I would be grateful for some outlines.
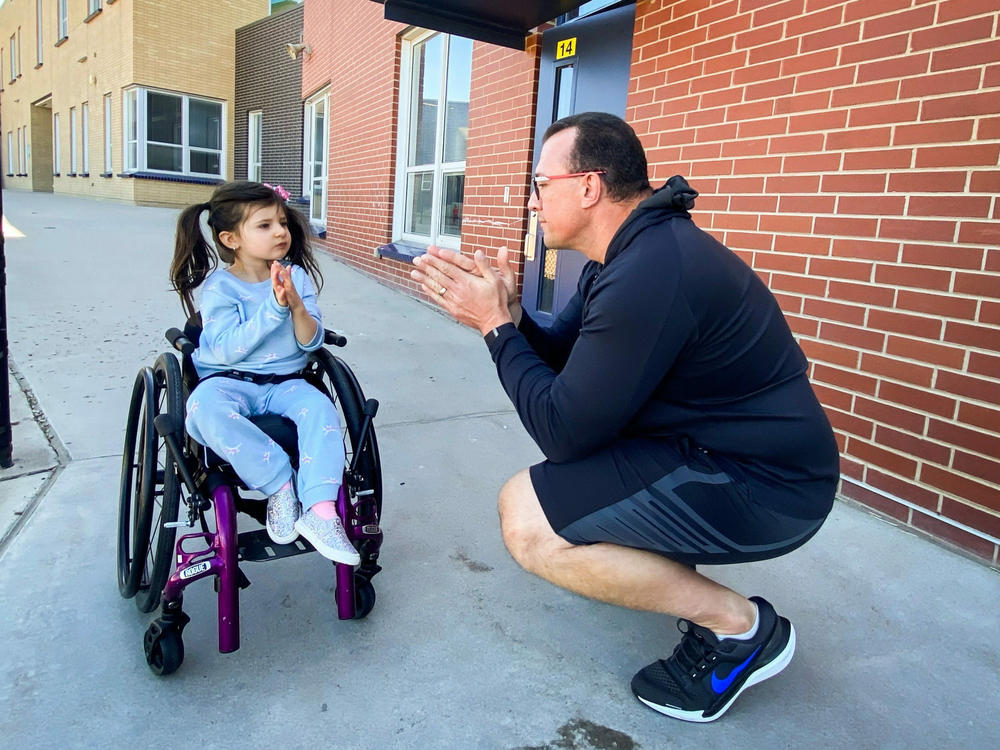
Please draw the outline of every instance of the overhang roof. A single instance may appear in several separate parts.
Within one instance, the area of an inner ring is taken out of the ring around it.
[[[373,0],[385,6],[384,15],[386,19],[444,32],[520,50],[525,49],[525,37],[534,28],[582,5],[585,0],[422,0]]]

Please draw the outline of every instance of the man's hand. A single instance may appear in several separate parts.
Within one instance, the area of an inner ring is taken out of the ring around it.
[[[473,260],[453,251],[430,246],[427,253],[414,259],[415,270],[411,271],[411,277],[421,283],[426,293],[440,306],[461,323],[476,329],[483,334],[496,327],[512,320],[509,299],[514,296],[514,276],[507,256],[501,269],[492,268],[482,251],[476,251]]]

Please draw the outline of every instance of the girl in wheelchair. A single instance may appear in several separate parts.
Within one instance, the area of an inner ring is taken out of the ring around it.
[[[195,315],[194,292],[199,286],[203,332],[192,356],[200,381],[188,397],[186,426],[190,436],[229,462],[246,485],[267,495],[266,532],[276,544],[291,544],[300,534],[328,559],[350,565],[359,564],[360,556],[348,538],[335,506],[346,456],[337,411],[328,397],[301,377],[309,353],[323,344],[324,330],[316,296],[323,282],[309,242],[310,229],[299,213],[285,204],[286,191],[254,182],[231,182],[218,187],[208,202],[187,207],[179,217],[170,277],[188,315]],[[300,463],[295,475],[287,454],[249,419],[262,414],[281,414],[296,423]],[[214,250],[202,234],[201,217],[204,212],[214,241]]]

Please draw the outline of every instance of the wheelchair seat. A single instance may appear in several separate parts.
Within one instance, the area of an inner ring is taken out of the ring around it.
[[[293,469],[297,469],[298,463],[298,448],[297,431],[294,422],[283,416],[275,414],[266,414],[252,417],[250,421],[257,426],[280,446],[289,457]],[[208,448],[204,448],[205,454],[205,465],[209,468],[219,468],[228,465],[228,461],[218,456],[215,452]]]

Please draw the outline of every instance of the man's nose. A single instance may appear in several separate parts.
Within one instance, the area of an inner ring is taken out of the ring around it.
[[[533,188],[529,193],[529,199],[527,203],[527,208],[532,211],[538,211],[540,208],[540,203],[536,194]]]

